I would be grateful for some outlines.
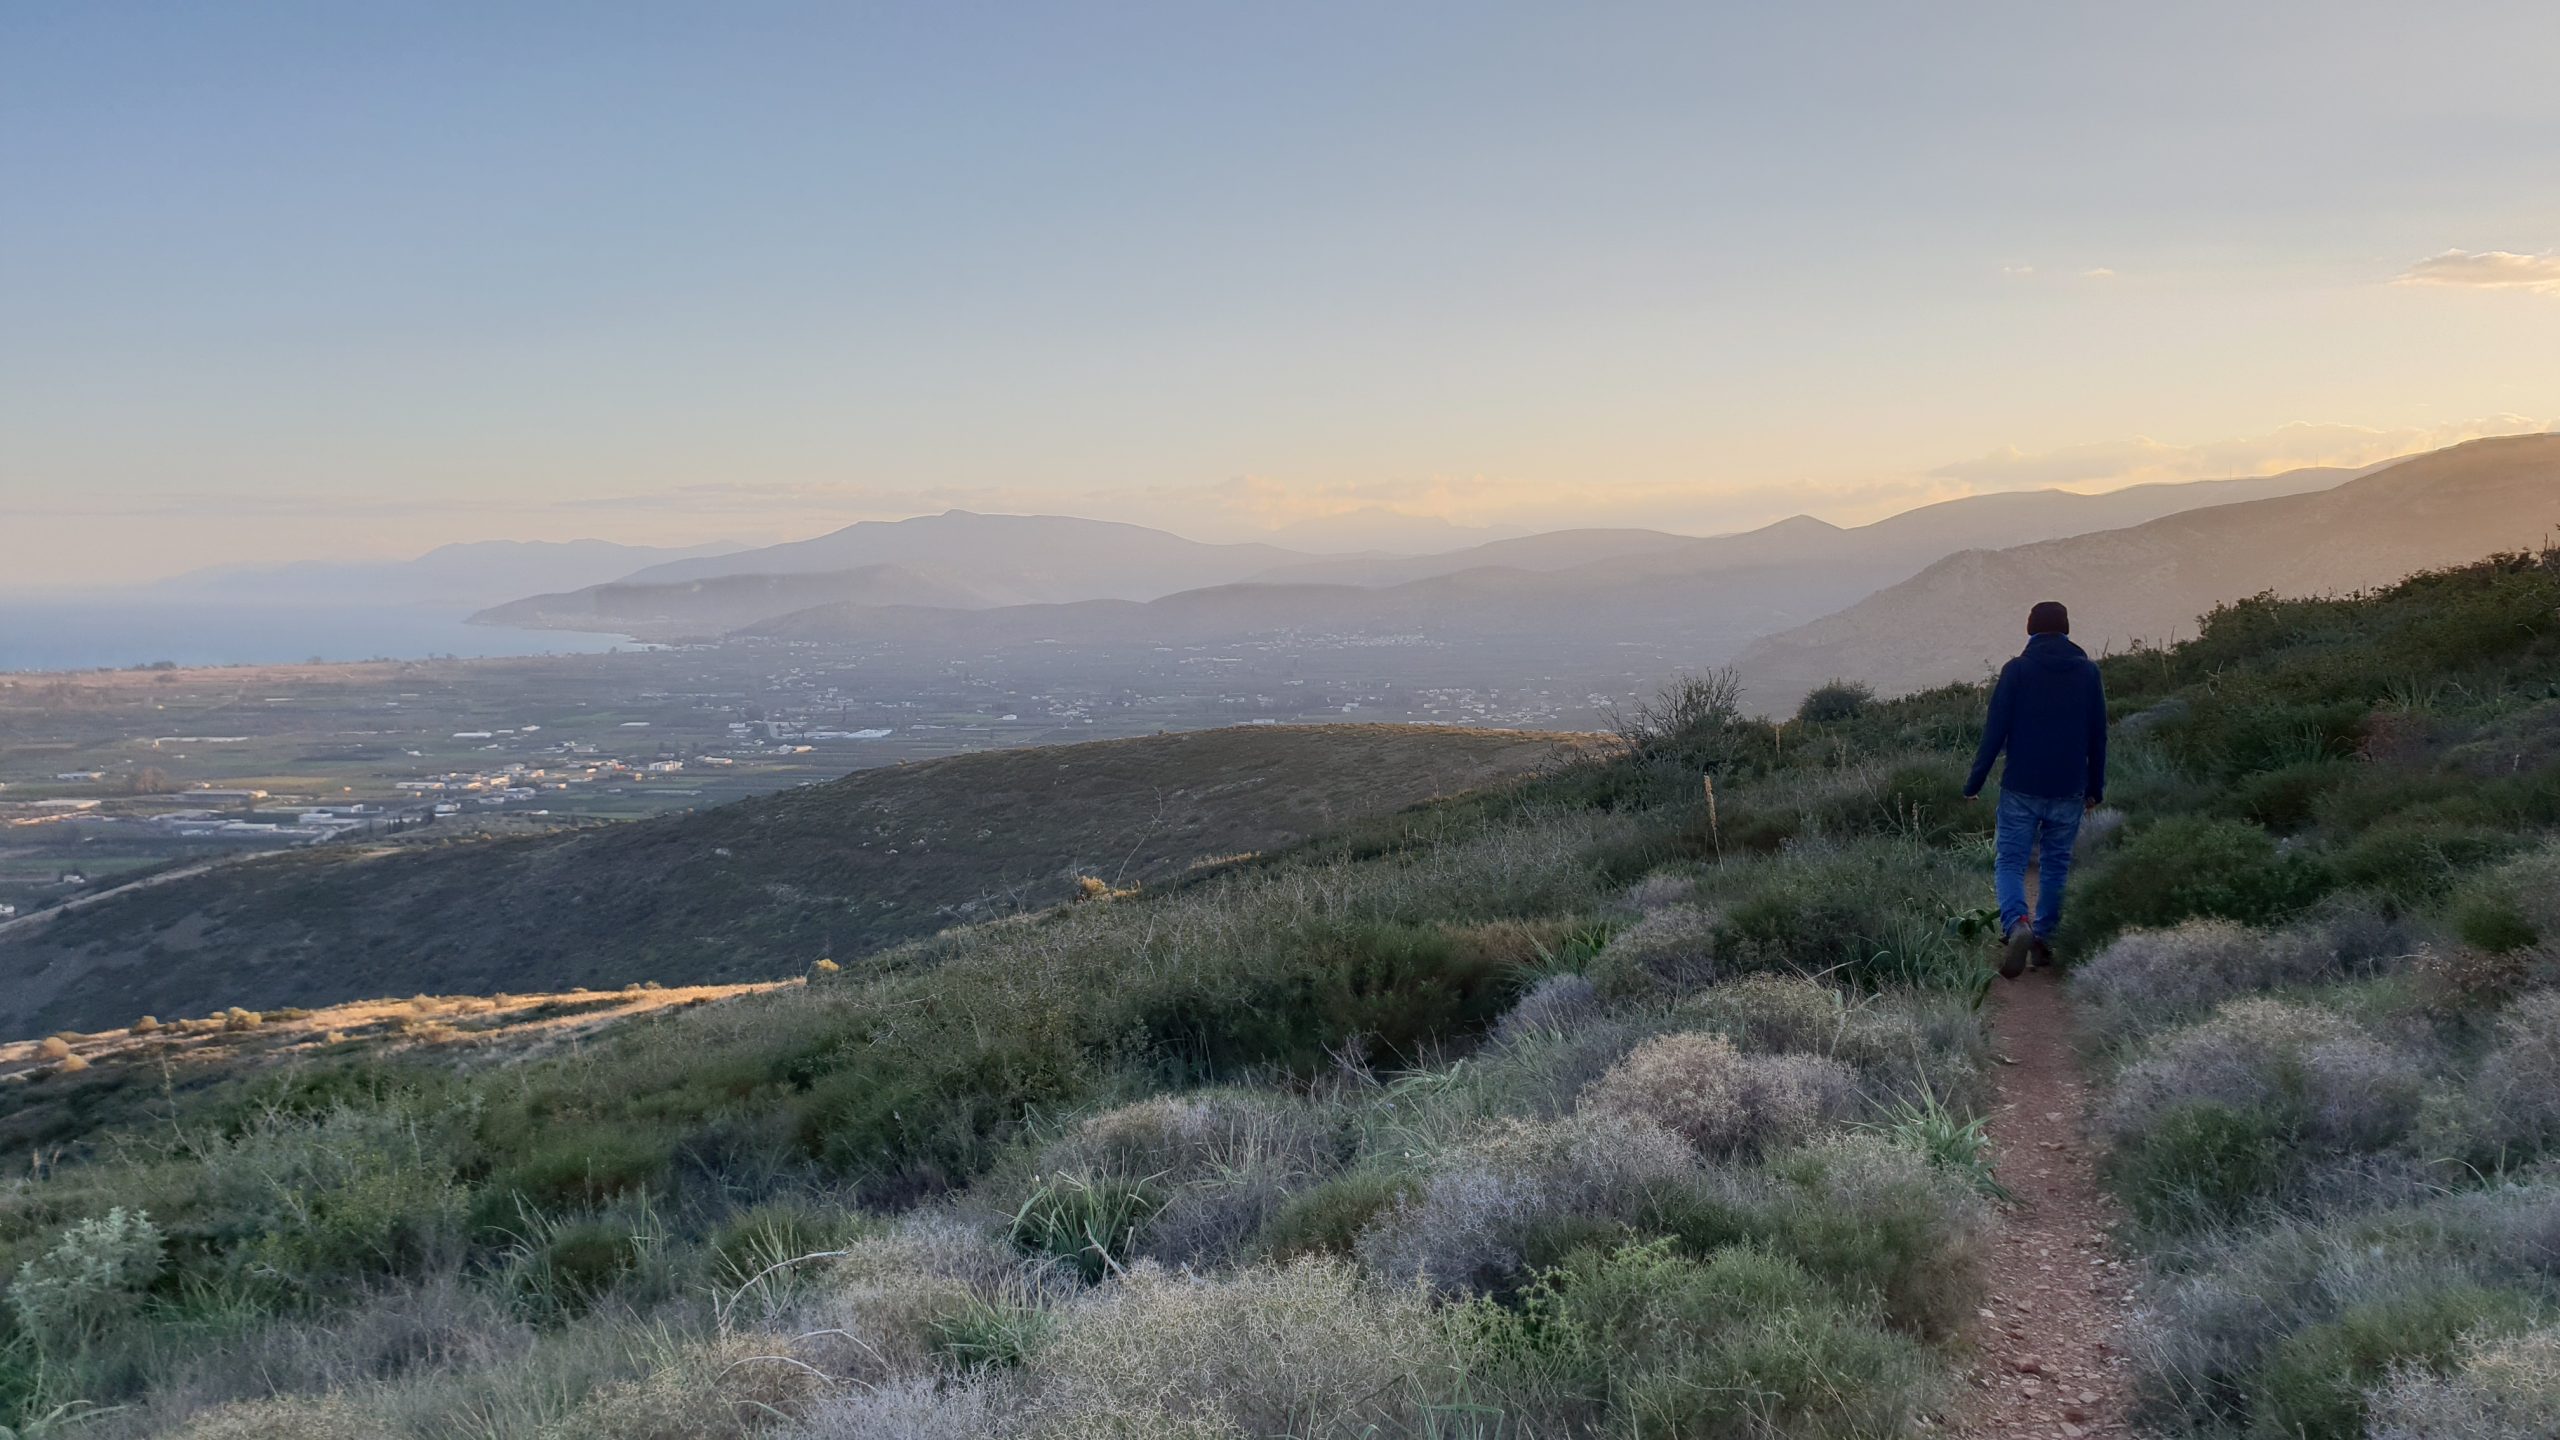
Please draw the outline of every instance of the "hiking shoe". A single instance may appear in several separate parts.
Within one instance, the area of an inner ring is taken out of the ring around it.
[[[2007,979],[2015,979],[2025,970],[2035,941],[2029,927],[2022,924],[2013,929],[2004,942],[1999,968],[2000,975]]]
[[[2030,941],[2030,961],[2033,967],[2039,969],[2049,969],[2054,967],[2055,963],[2054,953],[2049,942],[2040,936]]]

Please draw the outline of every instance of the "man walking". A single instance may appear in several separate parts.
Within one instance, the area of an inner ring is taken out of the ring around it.
[[[2031,961],[2040,966],[2052,964],[2051,937],[2060,920],[2064,888],[2083,814],[2103,798],[2106,761],[2106,706],[2098,666],[2069,637],[2069,617],[2062,603],[2047,600],[2032,606],[2027,623],[2029,639],[2023,652],[2004,666],[1991,698],[1984,734],[1963,794],[1970,800],[1978,796],[1997,756],[2007,753],[1997,810],[1997,892],[2003,935],[2000,974],[2015,979]],[[2038,899],[2030,917],[2024,878],[2032,855],[2039,868]]]

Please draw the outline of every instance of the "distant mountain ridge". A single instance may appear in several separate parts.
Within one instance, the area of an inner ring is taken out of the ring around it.
[[[1095,601],[946,613],[837,604],[757,622],[743,633],[769,638],[1011,646],[1039,644],[1098,648],[1219,643],[1288,635],[1411,635],[1498,661],[1509,653],[1600,655],[1627,646],[1688,666],[1721,663],[1757,637],[1827,614],[1987,536],[2045,536],[2115,526],[2187,506],[2314,490],[2339,483],[2354,472],[2320,469],[2187,485],[2148,486],[2100,495],[2046,492],[1965,497],[1849,529],[1801,515],[1741,534],[1700,539],[1639,530],[1561,532],[1484,545],[1442,556],[1321,562],[1279,568],[1249,581],[1177,593],[1141,603]]]
[[[1302,553],[1262,544],[1207,544],[1138,525],[1061,516],[987,514],[956,510],[904,520],[860,522],[811,539],[715,557],[653,565],[622,577],[629,584],[656,584],[740,574],[790,574],[848,570],[889,563],[957,583],[995,603],[1043,603],[1099,598],[1140,599],[1242,579],[1273,567],[1314,558]]]
[[[1809,689],[1833,677],[1863,680],[1891,693],[1981,677],[2020,647],[2026,609],[2040,599],[2060,599],[2072,609],[2076,638],[2093,652],[2186,638],[2212,606],[2267,591],[2296,596],[2370,588],[2422,570],[2538,543],[2560,527],[2560,434],[2484,438],[2374,468],[2332,488],[2186,511],[2136,525],[2012,547],[1966,549],[1847,608],[1755,643],[1736,662],[1756,709],[1784,711]]]
[[[518,600],[473,614],[472,623],[543,629],[599,630],[661,638],[713,637],[777,614],[835,604],[967,609],[983,604],[982,598],[961,587],[901,566],[881,564],[834,572],[728,575],[699,580],[648,584],[619,582]]]
[[[583,538],[564,542],[494,540],[448,544],[406,561],[308,561],[276,566],[221,567],[190,572],[145,587],[154,595],[211,598],[240,603],[340,603],[431,606],[472,611],[539,590],[573,589],[617,579],[636,568],[692,560],[716,561],[746,548],[726,541],[686,547],[650,547]]]
[[[473,617],[479,623],[606,631],[667,640],[734,632],[766,638],[1088,646],[1203,644],[1271,635],[1413,635],[1454,648],[1637,646],[1676,665],[1718,664],[1753,640],[1844,607],[1956,551],[1989,543],[2034,541],[2130,525],[2187,509],[2319,490],[2350,478],[2349,470],[2308,469],[2271,476],[2141,486],[2097,494],[2047,490],[1960,497],[1850,528],[1799,515],[1743,533],[1701,538],[1643,529],[1581,529],[1502,539],[1433,555],[1316,557],[1262,545],[1210,545],[1139,526],[1055,516],[984,515],[959,511],[895,522],[864,522],[790,545],[650,566],[614,583],[546,593],[492,607]],[[780,584],[772,576],[837,576],[835,580]]]

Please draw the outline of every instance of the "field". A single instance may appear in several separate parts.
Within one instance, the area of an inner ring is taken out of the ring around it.
[[[1110,893],[1177,878],[1196,869],[1283,848],[1355,819],[1544,767],[1588,739],[1491,730],[1374,726],[1252,726],[1049,749],[1004,750],[882,769],[723,806],[626,824],[520,837],[450,836],[444,826],[387,844],[336,843],[185,874],[0,927],[0,1023],[20,1034],[118,1024],[144,1009],[169,1014],[331,1003],[392,990],[449,992],[740,981],[795,976],[820,957],[853,965],[880,947],[955,923],[1059,903],[1088,883]]]
[[[29,912],[159,866],[312,844],[300,825],[313,807],[353,807],[335,833],[370,843],[403,836],[526,833],[705,807],[862,770],[979,751],[1241,724],[1363,721],[1544,729],[1591,727],[1614,696],[1532,673],[1507,690],[1486,690],[1429,645],[1339,648],[1296,642],[1228,651],[1169,649],[1122,656],[1019,654],[960,659],[898,647],[730,642],[716,645],[525,658],[0,675],[0,903]]]
[[[21,1421],[109,1436],[1434,1437],[1865,1437],[2066,1432],[1973,1429],[1980,1313],[2024,1314],[1987,1257],[2042,1157],[1992,1151],[1983,1124],[2004,1080],[1983,1021],[1987,811],[1957,794],[1983,695],[1965,686],[1889,703],[1833,689],[1784,726],[1747,720],[1714,678],[1675,685],[1626,744],[1467,795],[1354,820],[1283,851],[910,940],[861,965],[562,1037],[436,1044],[388,1031],[218,1053],[216,1032],[64,1035],[16,1058],[15,1103],[56,1115],[0,1199],[0,1264],[11,1272],[0,1395]],[[2560,1351],[2559,1155],[2560,895],[2560,555],[2507,557],[2351,601],[2250,602],[2216,613],[2194,643],[2107,661],[2119,752],[2109,800],[2084,849],[2063,948],[2139,1322],[2119,1337],[2137,1413],[2083,1418],[2200,1437],[2547,1437]]]

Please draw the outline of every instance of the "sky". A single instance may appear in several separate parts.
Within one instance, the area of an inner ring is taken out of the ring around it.
[[[0,6],[0,587],[118,583],[216,563],[408,554],[462,538],[771,539],[947,508],[1090,514],[1227,540],[1364,513],[1518,531],[1606,523],[1721,532],[1804,511],[1846,523],[1981,489],[2119,484],[2369,460],[2560,419],[2560,5],[2538,3],[1974,4],[1022,4],[242,3]]]

